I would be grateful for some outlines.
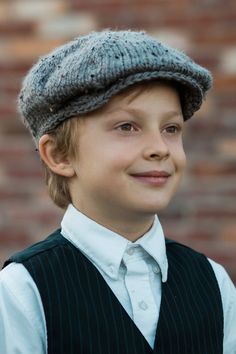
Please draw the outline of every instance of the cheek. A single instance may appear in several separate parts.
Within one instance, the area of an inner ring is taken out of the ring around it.
[[[77,171],[78,177],[84,179],[89,183],[101,183],[101,181],[107,181],[106,184],[111,179],[116,179],[124,171],[128,168],[130,164],[130,160],[125,152],[121,153],[120,151],[114,151],[114,149],[96,149],[91,154],[91,151],[83,156],[78,162],[76,167]]]
[[[182,152],[179,158],[179,167],[182,173],[185,169],[186,165],[186,156],[184,150],[182,150]]]
[[[186,162],[186,155],[184,150],[183,145],[177,145],[179,146],[174,146],[172,151],[172,155],[176,166],[176,169],[180,171],[178,172],[183,172],[184,168],[185,170]]]
[[[129,167],[132,162],[134,161],[135,157],[130,148],[122,146],[117,146],[113,144],[113,146],[111,145],[106,149],[102,149],[104,150],[99,154],[102,161],[101,163],[105,165],[107,169],[111,172],[119,171],[124,170]]]

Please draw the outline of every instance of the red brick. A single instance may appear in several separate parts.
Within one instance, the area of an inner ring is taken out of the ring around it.
[[[33,63],[32,64],[32,60],[25,60],[22,62],[12,61],[1,61],[1,57],[0,59],[0,72],[1,78],[3,74],[6,79],[7,76],[11,77],[15,77],[19,75],[21,75],[23,79],[23,77],[26,73],[31,67]]]
[[[9,3],[6,2],[8,1],[1,1],[0,4],[0,23],[4,21],[5,21],[9,20],[10,14],[9,7]]]
[[[39,168],[34,167],[33,169],[31,166],[26,167],[28,166],[25,163],[22,167],[22,162],[21,164],[13,166],[8,166],[7,173],[10,178],[18,178],[20,181],[20,179],[31,178],[38,178],[42,177],[42,171],[39,165]],[[30,161],[27,163],[30,164]],[[32,163],[31,164],[32,166]]]
[[[208,257],[213,259],[217,262],[221,264],[233,264],[235,261],[235,257],[236,247],[232,247],[232,245],[230,245],[227,247],[223,246],[223,243],[219,243],[219,245],[217,251],[214,247],[214,241],[213,244],[212,248],[210,247],[207,248]]]
[[[0,22],[0,37],[9,36],[13,36],[17,35],[18,36],[19,34],[28,36],[28,35],[33,33],[35,30],[35,23],[33,22],[26,22],[8,21],[3,21],[5,22]]]
[[[226,138],[220,139],[222,140],[218,142],[216,147],[218,152],[225,155],[226,156],[230,157],[235,158],[236,152],[236,137],[234,138]]]
[[[16,78],[12,78],[11,76],[5,75],[1,75],[0,88],[0,95],[2,98],[4,94],[7,97],[14,97],[14,101],[17,96],[19,92],[21,85],[21,80],[19,80]]]
[[[28,236],[24,232],[20,232],[16,229],[11,229],[8,227],[9,228],[1,229],[0,230],[0,243],[1,245],[11,247],[21,245],[26,245],[29,240]]]
[[[236,244],[236,224],[231,224],[233,225],[228,225],[227,227],[223,228],[221,235],[222,240],[228,242]]]
[[[210,27],[207,32],[207,36],[203,31],[199,31],[193,32],[193,39],[196,44],[196,45],[200,45],[204,44],[209,46],[211,47],[213,46],[222,47],[222,46],[227,48],[231,44],[235,44],[236,40],[236,34],[234,30],[234,26],[229,23],[225,23],[223,26],[215,25]],[[234,21],[236,21],[236,17],[234,17]]]
[[[27,199],[30,200],[32,192],[32,190],[30,189],[22,191],[24,190],[18,188],[17,189],[13,189],[7,186],[6,186],[1,187],[0,185],[0,198],[1,202],[8,201],[8,202],[10,201],[14,202],[16,200],[22,200],[26,201]]]
[[[32,157],[32,147],[29,142],[19,138],[13,139],[13,138],[8,140],[3,138],[0,142],[0,157],[3,161],[4,157],[7,157],[11,160],[9,161],[23,159],[28,159],[31,155]]]
[[[200,218],[200,221],[202,217],[209,218],[216,218],[219,220],[223,220],[229,218],[236,218],[236,208],[233,209],[235,210],[230,210],[229,208],[225,208],[223,205],[220,209],[216,208],[215,210],[213,206],[210,207],[206,206],[207,207],[201,206],[201,208],[192,214],[196,217]]]
[[[14,105],[9,105],[10,104],[0,107],[0,119],[3,120],[4,120],[4,116],[5,117],[11,116],[16,113],[16,109]]]
[[[194,167],[190,170],[194,175],[199,177],[202,176],[221,176],[226,178],[228,176],[232,175],[236,175],[236,164],[232,162],[232,163],[225,164],[213,163],[209,161],[204,162],[206,163],[200,162],[201,163],[196,163]]]
[[[213,26],[220,23],[222,24],[224,23],[228,25],[231,23],[233,25],[235,24],[236,16],[235,11],[229,11],[229,9],[225,10],[221,7],[215,7],[214,10],[205,8],[204,7],[204,11],[200,11],[196,8],[192,7],[189,12],[186,6],[185,11],[182,10],[173,12],[174,11],[170,11],[167,15],[162,17],[163,25],[176,26],[176,27],[183,26],[187,27],[197,32],[204,32],[205,29],[209,29]],[[208,35],[208,31],[205,31],[206,39]]]
[[[214,89],[217,90],[222,90],[227,92],[232,90],[233,92],[236,88],[236,73],[235,75],[223,74],[217,73],[214,78]]]
[[[219,107],[221,107],[221,109],[232,109],[236,110],[236,103],[235,96],[235,92],[232,91],[231,93],[227,92],[226,92],[219,94],[218,94],[215,96],[217,105]]]
[[[38,38],[34,36],[26,36],[28,37],[18,36],[20,37],[15,37],[8,40],[7,43],[2,43],[2,51],[5,51],[0,59],[3,63],[4,61],[17,62],[27,62],[31,61],[32,62],[36,60],[40,56],[46,54],[57,46],[61,45],[63,43],[63,39],[54,39]],[[0,44],[0,51],[1,49],[1,42]]]

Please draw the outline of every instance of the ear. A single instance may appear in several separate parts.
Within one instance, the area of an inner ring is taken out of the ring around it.
[[[73,177],[75,173],[74,169],[70,161],[66,155],[66,157],[59,154],[55,147],[55,143],[54,138],[53,136],[49,134],[45,134],[40,138],[39,142],[39,146],[38,148],[41,158],[44,162],[49,168],[51,170],[55,173],[62,176],[69,177]]]

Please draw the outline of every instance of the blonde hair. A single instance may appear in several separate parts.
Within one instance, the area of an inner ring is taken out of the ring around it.
[[[71,118],[61,123],[58,127],[48,133],[54,138],[55,146],[55,151],[62,156],[68,156],[72,158],[76,158],[76,144],[78,147],[78,142],[79,124],[82,118],[74,117],[76,118]],[[65,210],[72,201],[68,184],[68,178],[55,173],[47,166],[43,160],[41,160],[44,169],[45,179],[49,194],[54,203],[59,207]]]

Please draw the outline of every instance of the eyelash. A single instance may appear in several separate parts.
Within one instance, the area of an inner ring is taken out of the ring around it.
[[[132,129],[133,127],[136,132],[137,130],[137,128],[135,128],[134,124],[127,122],[128,123],[124,123],[118,126],[117,129],[123,131],[121,132],[126,132],[130,133],[132,131],[130,130],[123,130],[122,127],[126,126],[130,126]]]
[[[134,131],[138,131],[138,128],[132,123],[126,122],[128,123],[124,123],[118,126],[117,129],[125,133],[132,133]],[[168,132],[166,133],[168,134],[172,134],[170,135],[178,134],[182,129],[183,128],[179,125],[171,125],[164,128],[164,131]],[[129,126],[134,129],[133,130],[129,129],[131,130],[123,130],[122,128],[126,126]],[[174,127],[175,131],[169,132],[168,129],[173,129]]]
[[[172,134],[176,134],[180,132],[182,130],[180,125],[171,125],[167,127],[163,130],[166,130],[167,132],[167,133]],[[169,129],[173,129],[171,128],[175,128],[175,131],[173,132],[169,132],[167,130]]]

